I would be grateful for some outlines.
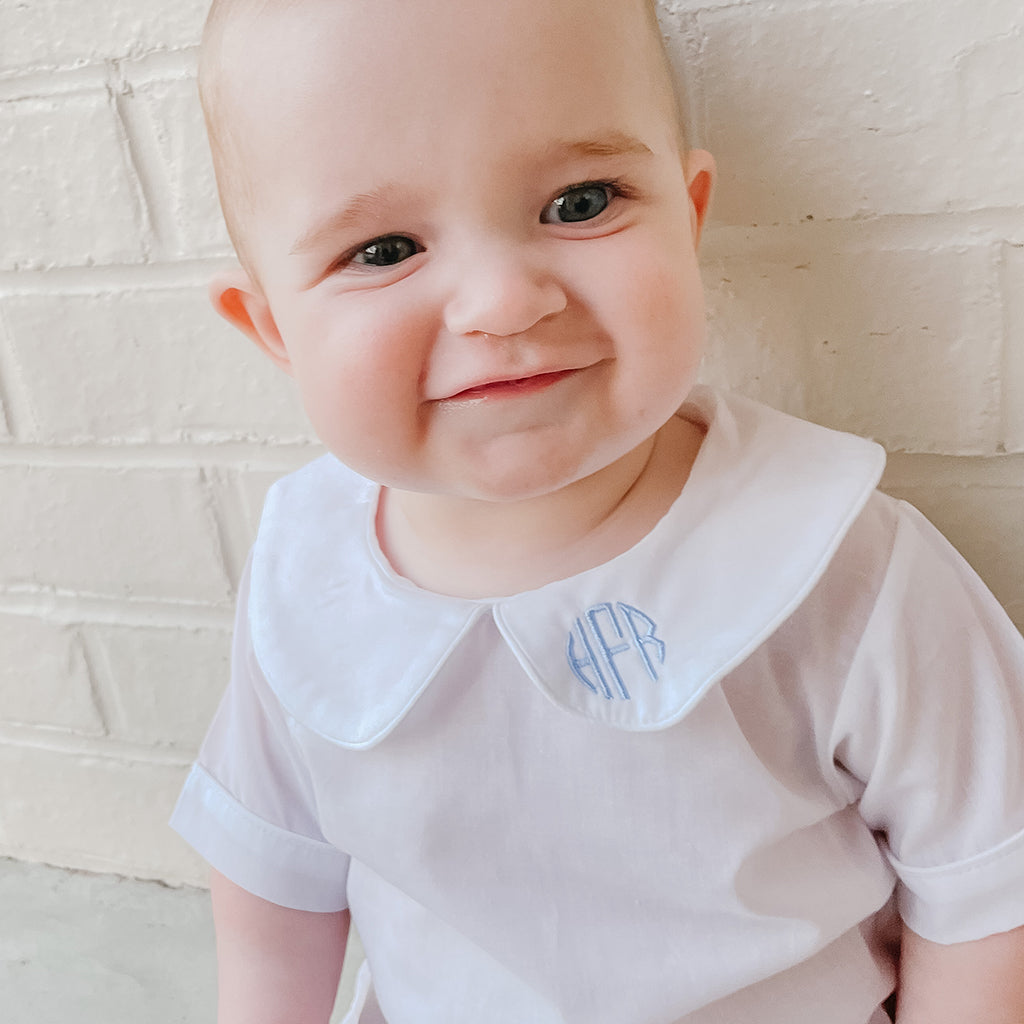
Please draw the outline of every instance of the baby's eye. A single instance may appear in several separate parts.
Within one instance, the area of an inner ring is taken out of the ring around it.
[[[585,183],[567,189],[545,208],[541,216],[542,223],[573,223],[591,220],[603,212],[610,203],[613,193],[609,185],[598,183]]]
[[[390,235],[378,238],[362,246],[348,257],[347,262],[359,265],[375,267],[388,267],[396,265],[423,251],[419,244],[406,236]]]

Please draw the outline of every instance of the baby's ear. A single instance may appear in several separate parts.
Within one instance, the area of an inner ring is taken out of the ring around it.
[[[687,152],[684,157],[684,171],[691,203],[694,246],[697,247],[709,209],[716,175],[716,165],[713,156],[705,150],[694,149]]]
[[[291,375],[292,370],[290,358],[280,334],[266,298],[247,272],[240,268],[219,273],[210,281],[209,296],[214,309],[226,320],[248,337],[282,369]]]

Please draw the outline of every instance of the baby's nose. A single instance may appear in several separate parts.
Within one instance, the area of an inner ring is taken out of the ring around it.
[[[488,334],[498,336],[509,336],[524,332],[540,321],[563,311],[567,304],[566,292],[551,271],[532,264],[527,257],[511,248],[495,252],[476,254],[461,267],[453,284],[452,293],[445,309],[445,320],[448,330],[455,334]]]

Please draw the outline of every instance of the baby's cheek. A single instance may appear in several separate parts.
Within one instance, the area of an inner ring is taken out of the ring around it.
[[[644,281],[636,309],[637,321],[653,346],[670,344],[681,350],[703,345],[704,311],[703,292],[693,282],[674,274],[665,272],[651,276]]]

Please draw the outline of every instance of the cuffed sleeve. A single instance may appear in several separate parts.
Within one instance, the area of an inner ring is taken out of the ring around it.
[[[852,666],[837,714],[836,759],[865,785],[859,801],[861,816],[878,835],[899,881],[898,900],[905,923],[925,939],[946,944],[969,941],[1024,925],[1024,640],[970,567],[917,511],[902,504],[887,574]]]
[[[1024,830],[985,853],[952,864],[922,869],[894,862],[894,867],[902,883],[898,895],[898,904],[902,919],[914,932],[933,941],[948,943],[963,942],[1009,930],[1024,923]]]
[[[171,819],[171,825],[211,866],[243,888],[266,900],[295,909],[328,912],[346,908],[347,854],[329,843],[320,831],[317,797],[300,743],[293,732],[293,725],[267,684],[252,650],[247,614],[248,566],[241,585],[229,684]]]
[[[271,902],[294,909],[326,912],[345,909],[348,857],[326,842],[312,839],[272,825],[245,808],[199,765],[195,765],[188,777],[170,824],[214,868],[251,893]]]

